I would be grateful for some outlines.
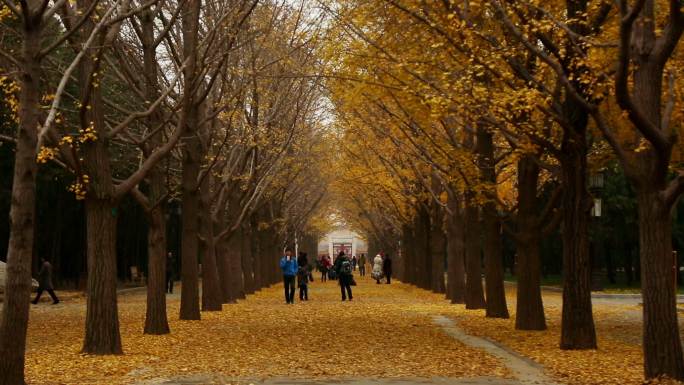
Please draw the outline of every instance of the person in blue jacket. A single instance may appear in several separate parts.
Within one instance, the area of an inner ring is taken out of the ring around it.
[[[297,259],[292,256],[292,252],[289,248],[285,250],[285,255],[281,258],[280,263],[280,267],[282,271],[283,275],[284,283],[285,299],[287,304],[294,304],[295,284],[295,279],[298,270],[298,266]]]

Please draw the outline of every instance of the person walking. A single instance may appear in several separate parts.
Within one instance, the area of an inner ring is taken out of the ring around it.
[[[382,278],[383,268],[383,259],[380,252],[380,254],[377,254],[373,260],[372,277],[376,280],[376,284],[380,284],[380,279]]]
[[[292,256],[292,252],[289,248],[285,250],[285,255],[281,258],[280,263],[280,267],[282,271],[283,275],[285,298],[287,304],[294,304],[295,282],[295,277],[298,271],[297,260]]]
[[[349,302],[353,299],[351,286],[353,281],[353,273],[351,260],[345,255],[344,251],[341,251],[335,261],[334,271],[336,271],[341,289],[342,301],[346,301],[348,296]]]
[[[366,263],[367,263],[366,259],[365,254],[361,254],[361,255],[358,262],[359,264],[359,272],[360,276],[365,276],[366,268]]]
[[[52,299],[54,304],[58,304],[60,301],[56,295],[53,288],[52,279],[52,266],[45,258],[41,258],[41,268],[38,275],[38,281],[39,285],[37,291],[37,295],[32,302],[33,304],[37,304],[43,292],[47,291]]]
[[[357,261],[358,263],[357,257],[354,255],[351,260],[352,264],[353,271],[356,271],[357,265]]]
[[[175,266],[172,252],[168,252],[166,262],[166,292],[172,295],[173,290]]]
[[[392,270],[392,260],[389,254],[386,254],[383,260],[383,273],[386,279],[386,284],[390,284],[391,282]]]

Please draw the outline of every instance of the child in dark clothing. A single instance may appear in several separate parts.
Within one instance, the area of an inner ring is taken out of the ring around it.
[[[308,301],[308,283],[313,280],[312,273],[311,275],[311,270],[308,265],[299,267],[297,276],[298,278],[299,296],[301,301]]]

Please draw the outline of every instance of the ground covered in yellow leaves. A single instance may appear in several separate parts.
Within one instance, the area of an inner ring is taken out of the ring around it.
[[[225,305],[222,312],[202,313],[203,321],[178,321],[179,298],[177,294],[168,297],[172,334],[165,336],[146,336],[142,334],[145,306],[144,292],[120,296],[120,317],[124,356],[97,357],[78,354],[81,347],[85,309],[84,299],[74,299],[60,306],[42,305],[32,308],[27,357],[27,375],[30,384],[101,384],[132,383],[152,378],[197,373],[216,373],[237,378],[259,378],[272,376],[298,378],[343,377],[438,377],[509,376],[503,365],[490,355],[457,342],[432,323],[430,307],[446,305],[438,297],[401,284],[381,285],[357,277],[354,302],[341,302],[336,282],[314,282],[310,288],[310,302],[285,305],[281,285],[266,289],[235,305]]]
[[[30,384],[123,384],[200,373],[210,373],[237,379],[274,377],[297,378],[320,378],[511,377],[511,373],[500,361],[480,350],[466,346],[445,334],[433,321],[433,317],[441,315],[451,318],[468,334],[488,338],[543,365],[548,376],[558,383],[575,384],[642,384],[639,308],[635,304],[595,303],[595,316],[600,348],[595,351],[559,351],[558,346],[560,322],[560,296],[554,293],[544,294],[549,330],[542,332],[514,331],[514,320],[486,319],[482,311],[467,311],[461,306],[449,304],[442,296],[399,283],[376,285],[373,281],[358,278],[353,302],[340,302],[337,282],[314,282],[310,288],[310,302],[284,305],[282,284],[266,289],[237,304],[225,305],[222,312],[202,313],[202,321],[178,321],[179,295],[175,294],[168,297],[172,334],[164,336],[144,336],[142,332],[145,309],[145,293],[141,291],[120,296],[120,321],[125,354],[121,356],[97,357],[80,354],[85,312],[85,299],[74,297],[57,306],[43,305],[32,307],[27,356],[27,376]],[[514,293],[509,289],[509,308],[514,316]]]

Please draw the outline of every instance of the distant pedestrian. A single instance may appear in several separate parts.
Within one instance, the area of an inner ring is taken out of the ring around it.
[[[359,264],[359,272],[360,276],[365,276],[366,270],[366,263],[367,263],[366,259],[365,254],[361,254],[361,255],[358,262]]]
[[[308,301],[308,286],[309,282],[313,282],[312,269],[308,262],[308,254],[305,252],[299,252],[297,260],[298,267],[297,278],[297,283],[300,290],[299,294],[300,300],[304,301]]]
[[[280,263],[280,267],[282,271],[283,275],[285,298],[287,304],[294,304],[295,282],[295,277],[298,271],[297,260],[292,256],[292,252],[289,248],[285,250],[285,255],[281,258]]]
[[[175,265],[172,252],[168,252],[166,262],[166,289],[167,293],[172,294],[173,292],[174,279]]]
[[[376,284],[380,284],[380,279],[382,278],[383,270],[383,259],[381,255],[382,254],[377,254],[373,260],[372,277],[376,280]]]
[[[43,292],[47,291],[53,300],[53,304],[57,304],[60,302],[55,293],[53,288],[52,279],[52,266],[45,258],[41,258],[41,268],[38,275],[38,279],[39,287],[38,285],[37,295],[32,302],[33,304],[37,304]]]
[[[323,282],[327,281],[328,277],[329,271],[332,265],[331,261],[328,255],[324,255],[321,260],[321,266],[322,280]]]
[[[353,271],[356,271],[357,265],[357,261],[358,263],[357,257],[354,255],[351,260],[352,264]]]
[[[339,282],[341,289],[342,301],[346,301],[347,296],[350,302],[353,299],[351,286],[353,281],[353,273],[351,261],[345,254],[344,251],[340,251],[340,252],[335,261],[334,269],[337,274]]]
[[[386,279],[386,284],[390,284],[391,282],[392,270],[392,260],[389,254],[386,254],[383,260],[383,273]]]

